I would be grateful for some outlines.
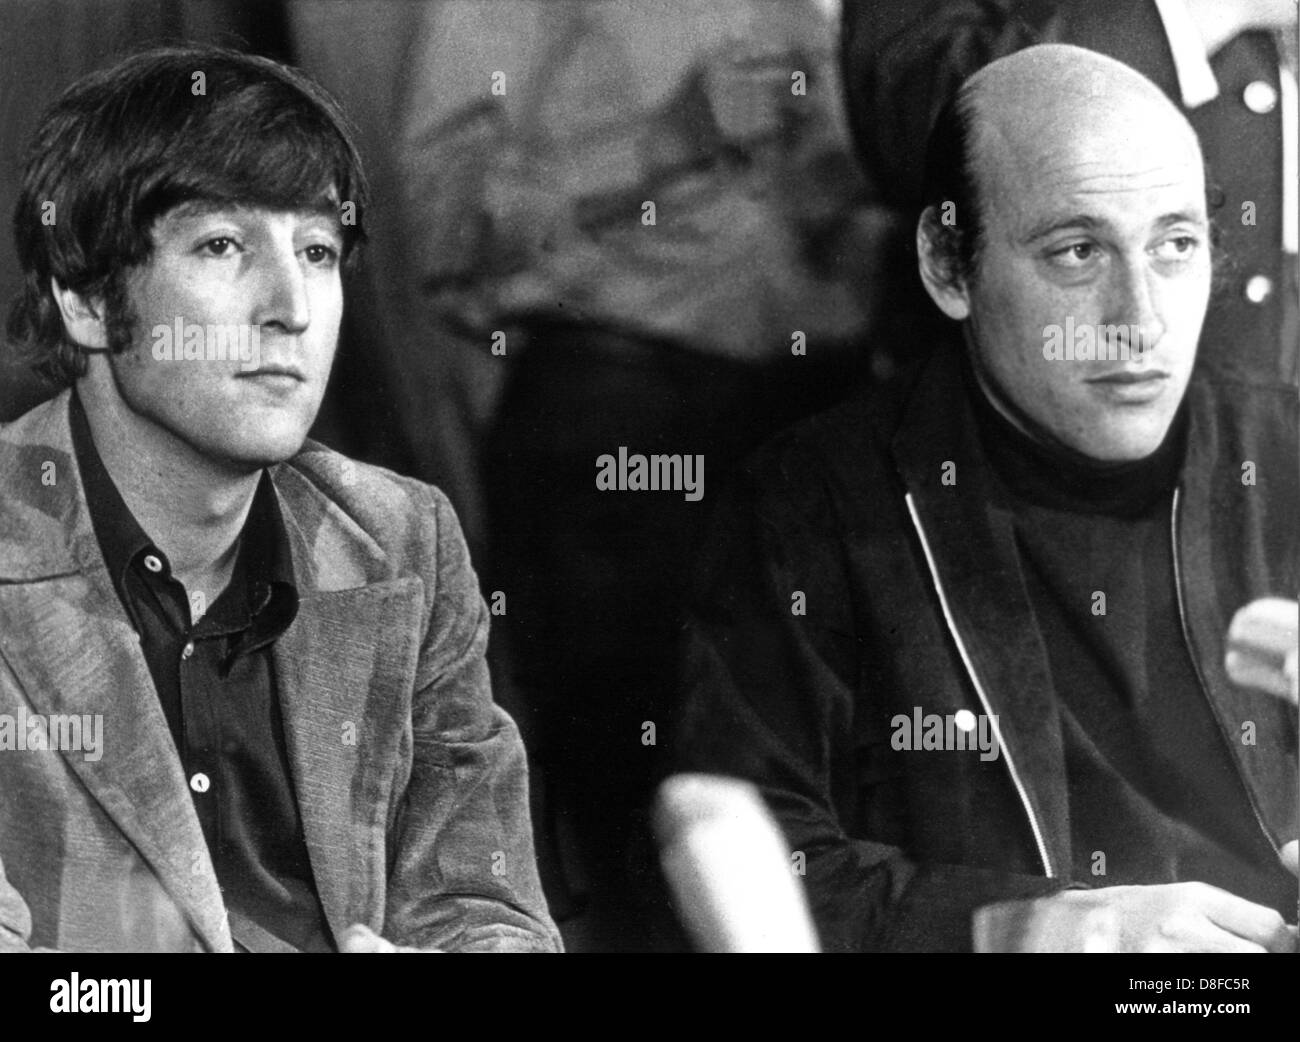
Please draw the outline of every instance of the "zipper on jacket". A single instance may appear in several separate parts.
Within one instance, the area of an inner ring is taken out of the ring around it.
[[[944,589],[911,493],[905,493],[905,501],[924,554],[948,629],[955,643],[964,667],[989,720],[1030,825],[1036,845],[1046,876],[1053,879],[1055,874],[1039,823],[1035,815],[1026,790],[1011,756],[1009,748],[1003,738],[997,720],[953,618]]]
[[[1175,591],[1180,624],[1184,642],[1202,693],[1218,731],[1224,742],[1228,756],[1245,790],[1257,823],[1275,854],[1280,854],[1278,846],[1266,826],[1257,804],[1254,790],[1242,771],[1231,742],[1213,702],[1194,648],[1186,618],[1182,587],[1182,576],[1179,559],[1178,516],[1181,488],[1174,489],[1171,514],[1171,550],[1173,559]]]

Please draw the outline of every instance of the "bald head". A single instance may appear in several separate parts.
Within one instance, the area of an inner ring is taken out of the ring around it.
[[[1196,148],[1196,135],[1184,116],[1155,84],[1129,66],[1099,53],[1070,45],[1052,44],[1029,47],[993,62],[970,76],[959,89],[962,103],[970,107],[978,129],[999,139],[1027,141],[1043,136],[1073,135],[1081,131],[1109,128],[1118,121],[1138,120],[1145,132],[1161,130]],[[1134,137],[1132,144],[1141,144],[1141,137]]]
[[[1110,461],[1139,458],[1159,446],[1186,388],[1209,295],[1210,249],[1203,160],[1195,133],[1181,113],[1156,86],[1129,67],[1097,53],[1070,46],[1044,44],[993,62],[968,79],[935,125],[927,165],[927,209],[917,229],[922,278],[932,298],[947,315],[964,323],[976,371],[995,403],[1025,428],[1095,458]],[[1077,330],[1087,331],[1087,342],[1074,351]]]
[[[1188,175],[1201,176],[1203,162],[1196,133],[1186,119],[1159,88],[1132,68],[1096,52],[1066,45],[1041,45],[1017,52],[990,64],[971,76],[960,90],[958,105],[964,108],[969,128],[969,161],[982,211],[997,204],[999,197],[1021,193],[1030,181],[1043,190],[1103,191],[1120,183],[1136,186]]]
[[[1053,174],[1043,163],[1068,165],[1086,149],[1094,158],[1108,154],[1139,162],[1147,160],[1152,171],[1172,159],[1204,168],[1196,134],[1184,116],[1155,84],[1127,65],[1096,52],[1065,44],[1044,44],[1021,50],[983,67],[965,81],[937,119],[930,138],[926,166],[924,196],[927,207],[950,201],[956,205],[955,221],[937,229],[945,241],[939,244],[955,276],[973,276],[990,197],[1001,191],[1013,191],[1028,178]],[[1105,159],[1095,162],[1097,174],[1105,172]]]

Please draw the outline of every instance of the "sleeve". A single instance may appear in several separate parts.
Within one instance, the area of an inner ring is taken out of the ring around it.
[[[1182,102],[1177,73],[1162,19],[1153,0],[929,0],[920,4],[889,0],[883,7],[874,0],[847,0],[844,10],[841,52],[851,128],[868,170],[886,202],[909,207],[919,205],[926,143],[935,115],[964,79],[988,63],[1031,45],[1050,42],[1069,43],[1103,53],[1128,64],[1151,79],[1177,103]]]
[[[28,941],[31,934],[32,924],[30,912],[24,899],[8,881],[4,871],[3,861],[0,861],[0,953],[16,953],[29,951]]]
[[[805,887],[824,951],[969,951],[972,946],[971,916],[984,903],[1055,893],[1066,885],[1060,880],[916,861],[903,848],[851,832],[852,809],[867,781],[854,745],[873,726],[887,732],[888,709],[860,691],[860,678],[870,674],[863,656],[888,650],[867,648],[856,636],[843,547],[804,481],[757,482],[734,490],[721,508],[700,560],[684,646],[685,713],[675,763],[681,769],[735,776],[755,783],[779,822],[792,851],[805,855]]]
[[[436,567],[430,620],[420,659],[412,708],[413,767],[396,823],[396,854],[390,875],[384,936],[397,944],[448,951],[561,951],[562,943],[547,910],[536,867],[529,809],[527,767],[520,735],[510,716],[493,702],[485,657],[489,618],[455,513],[441,493],[435,493]]]

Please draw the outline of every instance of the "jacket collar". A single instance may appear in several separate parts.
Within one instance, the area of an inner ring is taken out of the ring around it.
[[[66,390],[8,425],[0,426],[0,487],[8,491],[0,500],[0,583],[51,579],[103,565],[73,447],[70,424],[71,390]],[[290,547],[295,583],[302,589],[324,591],[348,589],[385,578],[391,566],[383,549],[297,463],[324,450],[310,440],[296,459],[269,468]]]

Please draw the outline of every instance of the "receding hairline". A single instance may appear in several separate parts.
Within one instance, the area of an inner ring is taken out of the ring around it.
[[[1111,122],[1122,105],[1133,111],[1144,109],[1193,145],[1200,157],[1199,139],[1188,119],[1157,85],[1130,66],[1097,52],[1066,44],[1043,44],[1017,51],[986,65],[970,76],[959,88],[957,103],[970,123],[973,162],[979,159],[991,136],[1005,143],[1028,121],[1042,120],[1047,112],[1059,117],[1074,113],[1083,119]],[[1025,107],[1026,98],[1035,99],[1037,111]]]
[[[1058,126],[1074,124],[1076,137],[1087,129],[1106,132],[1121,124],[1121,114],[1141,113],[1166,132],[1169,140],[1181,139],[1203,171],[1204,159],[1197,134],[1185,116],[1158,86],[1134,69],[1105,55],[1071,45],[1049,44],[1023,49],[981,68],[962,84],[954,101],[969,132],[966,159],[970,169],[971,191],[982,207],[988,203],[994,156],[1012,154],[1054,132]],[[1034,98],[1036,108],[1025,108],[1025,98]]]

